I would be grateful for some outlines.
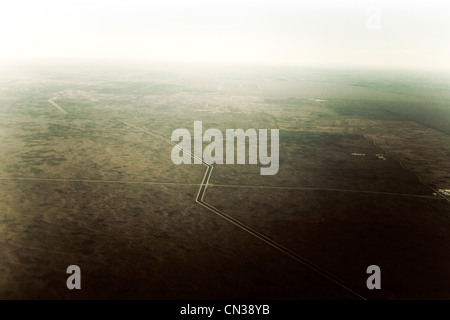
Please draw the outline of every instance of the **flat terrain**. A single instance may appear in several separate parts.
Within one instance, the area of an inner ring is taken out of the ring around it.
[[[88,68],[33,69],[2,75],[0,81],[0,299],[439,299],[450,299],[450,126],[447,122],[450,98],[450,82],[447,78],[416,75],[299,70],[229,70],[225,72],[166,72],[142,69]],[[260,176],[260,165],[215,165],[203,200],[216,209],[216,213],[195,201],[205,173],[206,165],[174,165],[170,157],[173,146],[166,141],[175,129],[186,128],[193,134],[193,123],[203,121],[203,129],[280,129],[280,164],[278,174],[271,176]],[[73,264],[81,266],[82,290],[68,290],[66,268]],[[381,267],[381,290],[368,290],[366,269],[370,264]]]

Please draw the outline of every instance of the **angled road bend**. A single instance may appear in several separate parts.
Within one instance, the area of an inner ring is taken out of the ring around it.
[[[312,270],[349,292],[361,299],[365,300],[367,299],[350,287],[346,282],[324,269],[305,258],[298,255],[282,245],[259,232],[255,230],[246,224],[221,211],[205,201],[204,198],[213,169],[213,166],[207,163],[202,159],[200,159],[203,165],[207,167],[206,171],[196,197],[195,201],[205,208],[231,223],[255,237],[263,241],[267,244]],[[128,123],[123,123],[138,130],[149,134],[153,136],[164,140],[177,147],[177,145],[160,134]],[[184,150],[183,151],[188,153],[191,157],[199,159],[195,155],[188,151]]]

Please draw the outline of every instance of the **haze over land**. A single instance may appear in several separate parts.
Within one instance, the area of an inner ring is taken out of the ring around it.
[[[292,1],[235,2],[51,1],[2,3],[0,37],[5,46],[1,53],[0,100],[0,299],[449,299],[450,280],[450,98],[448,5],[444,2],[341,1],[296,2]],[[202,121],[204,129],[279,129],[279,170],[274,176],[260,176],[260,164],[175,165],[171,159],[171,133],[182,127],[193,133],[194,121]],[[82,273],[82,290],[66,289],[66,267],[78,264]],[[382,290],[369,290],[366,285],[368,265],[381,266]],[[367,22],[373,12],[381,14],[379,29]]]

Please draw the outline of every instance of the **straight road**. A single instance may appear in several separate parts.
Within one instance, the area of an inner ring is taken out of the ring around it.
[[[67,112],[61,107],[56,103],[53,101],[57,98],[55,97],[56,98],[52,98],[47,101],[61,112],[65,114],[67,114]]]

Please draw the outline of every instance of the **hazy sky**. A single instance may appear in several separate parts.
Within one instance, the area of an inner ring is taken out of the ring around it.
[[[74,59],[195,61],[236,63],[331,66],[337,65],[418,67],[450,69],[450,6],[449,1],[298,1],[277,0],[269,1],[213,1],[166,0],[162,1],[66,0],[6,0],[0,2],[0,60],[31,59],[70,60]]]

